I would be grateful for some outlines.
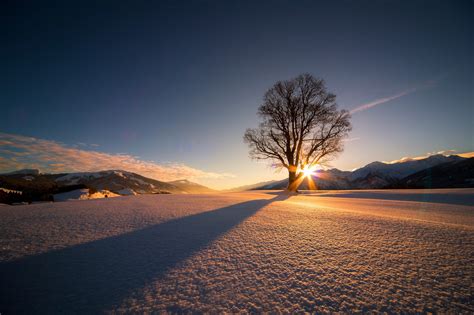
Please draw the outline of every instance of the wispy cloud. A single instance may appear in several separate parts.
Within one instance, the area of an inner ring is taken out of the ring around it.
[[[120,169],[140,174],[144,176],[160,180],[166,181],[185,178],[192,179],[217,179],[227,177],[233,177],[233,174],[208,172],[201,170],[179,163],[157,163],[150,161],[144,161],[135,156],[127,154],[112,154],[90,150],[86,150],[67,146],[55,141],[34,138],[11,134],[0,133],[0,172],[10,171],[25,168],[35,168],[39,169],[43,172],[58,173],[63,172],[89,172],[112,169]]]
[[[374,107],[378,106],[391,101],[413,93],[419,90],[427,88],[431,88],[437,85],[441,77],[435,79],[427,81],[422,84],[405,90],[393,95],[377,99],[373,101],[366,103],[360,105],[350,111],[351,114],[367,110]]]
[[[341,141],[346,142],[351,142],[360,140],[360,137],[353,137],[351,138],[344,139]]]
[[[82,142],[78,142],[75,144],[71,146],[77,148],[77,147],[88,148],[94,147],[95,148],[99,147],[100,145],[92,143],[90,144]]]

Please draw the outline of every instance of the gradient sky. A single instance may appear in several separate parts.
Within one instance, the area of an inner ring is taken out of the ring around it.
[[[101,161],[124,155],[140,164],[150,163],[159,167],[188,168],[190,173],[172,173],[174,177],[188,176],[201,183],[214,187],[231,187],[284,176],[284,172],[276,175],[270,167],[248,159],[248,150],[242,139],[245,128],[257,126],[256,112],[265,91],[277,80],[289,79],[305,71],[325,79],[329,90],[335,93],[340,107],[353,111],[353,129],[345,150],[331,165],[343,169],[353,169],[375,160],[385,161],[446,150],[461,152],[474,151],[474,108],[473,59],[474,1],[438,1],[109,1],[2,1],[0,5],[1,42],[0,57],[0,129],[10,148],[0,150],[4,170],[13,167],[11,151],[17,141],[30,150],[48,150],[48,145],[106,154]],[[19,136],[35,137],[28,141]]]

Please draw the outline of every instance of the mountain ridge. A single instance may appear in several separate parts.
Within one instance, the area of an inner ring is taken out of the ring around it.
[[[51,201],[56,200],[56,195],[79,190],[83,192],[69,195],[80,195],[82,199],[87,199],[92,196],[99,196],[108,197],[120,195],[155,194],[164,194],[168,193],[179,194],[183,194],[213,192],[210,188],[192,182],[187,180],[178,182],[166,182],[153,179],[134,173],[122,170],[107,170],[95,172],[81,172],[69,173],[47,174],[42,173],[38,170],[28,169],[0,174],[0,186],[3,190],[0,191],[0,203],[30,202],[39,201]],[[16,193],[7,193],[7,191],[15,191]]]
[[[352,171],[342,171],[336,168],[316,171],[313,179],[317,189],[329,190],[362,189],[379,189],[395,187],[402,187],[401,182],[404,178],[427,169],[443,164],[457,163],[470,159],[454,155],[447,156],[439,154],[427,157],[423,159],[412,159],[395,163],[387,163],[375,161]],[[278,182],[253,188],[255,190],[264,190],[285,189],[289,180],[283,179]],[[309,189],[309,185],[306,178],[301,184],[299,189]],[[405,185],[408,188],[413,186]],[[462,179],[463,174],[459,174]],[[447,184],[447,188],[452,187]]]

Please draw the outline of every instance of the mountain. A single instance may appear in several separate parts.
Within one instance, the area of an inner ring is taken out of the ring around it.
[[[401,180],[415,173],[444,164],[463,162],[466,158],[454,155],[449,156],[439,155],[435,155],[422,159],[417,160],[409,159],[395,163],[373,162],[353,171],[343,171],[336,169],[322,170],[318,170],[313,177],[313,181],[317,189],[328,190],[360,189],[377,189],[400,186]],[[280,181],[255,187],[254,189],[263,190],[286,189],[288,182],[287,178]],[[307,179],[304,179],[299,188],[302,190],[310,189]],[[447,181],[445,187],[451,187]]]
[[[63,174],[54,179],[61,186],[77,185],[81,184],[96,190],[101,190],[105,189],[117,193],[124,195],[135,194],[160,193],[185,193],[182,189],[169,183],[163,182],[145,177],[137,174],[120,170],[107,170],[109,171],[75,173]]]
[[[170,183],[160,181],[152,179],[130,172],[119,170],[111,170],[96,172],[90,172],[55,174],[43,174],[36,170],[21,170],[4,174],[0,174],[0,203],[8,203],[61,200],[68,199],[74,199],[74,196],[81,196],[75,199],[87,199],[105,197],[111,197],[119,195],[153,194],[162,193],[195,193],[212,192],[213,190],[204,186],[185,180],[177,181]]]
[[[395,188],[444,188],[448,187],[453,188],[461,188],[474,187],[474,158],[465,159],[465,160],[443,163],[415,173],[404,178],[392,186]]]
[[[37,169],[22,169],[20,170],[19,170],[7,173],[1,174],[0,175],[39,175],[40,173],[41,172]]]
[[[205,186],[185,180],[175,180],[177,181],[172,181],[167,183],[170,184],[178,188],[187,193],[193,194],[206,193],[212,193],[217,191],[212,189],[211,189]]]
[[[373,162],[352,172],[351,179],[353,180],[365,177],[370,174],[378,174],[383,177],[389,176],[391,178],[395,178],[399,179],[407,176],[427,168],[435,166],[442,163],[459,161],[465,159],[456,155],[445,156],[440,154],[436,155],[433,155],[423,159],[414,160],[410,159],[395,163]]]

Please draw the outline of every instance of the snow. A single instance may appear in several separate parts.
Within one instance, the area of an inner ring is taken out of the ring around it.
[[[148,186],[153,188],[155,186],[141,179],[134,176],[130,176],[130,179],[142,185]]]
[[[22,191],[15,190],[3,188],[4,187],[0,187],[0,190],[6,193],[11,193],[20,194],[21,196],[22,192]]]
[[[114,171],[112,172],[120,177],[125,178],[124,174],[122,173],[124,172],[118,171]]]
[[[186,184],[190,182],[186,180],[179,180],[175,182],[180,183]]]
[[[321,197],[332,197],[376,199],[389,200],[419,201],[422,202],[431,202],[466,205],[474,205],[474,194],[470,193],[473,190],[469,188],[465,189],[414,189],[413,190],[401,189],[385,190],[387,189],[373,190],[355,190],[325,191],[303,191],[302,194],[317,195]]]
[[[56,178],[57,183],[58,182],[69,182],[69,184],[77,184],[79,180],[84,179],[95,179],[107,176],[111,174],[115,174],[118,176],[123,178],[132,177],[133,174],[125,171],[111,170],[107,171],[93,172],[86,172],[70,173],[60,177]],[[141,180],[134,178],[134,180],[139,181]],[[149,183],[144,183],[147,184]]]
[[[122,195],[117,194],[107,190],[100,190],[102,191],[98,191],[91,194],[90,192],[89,197],[89,199],[95,199],[108,198],[115,197],[119,197]]]
[[[365,177],[371,173],[380,173],[391,177],[400,179],[425,169],[444,163],[458,161],[464,159],[456,155],[449,155],[447,156],[438,154],[420,159],[402,159],[397,161],[387,162],[380,162],[378,161],[370,163],[363,167],[354,170],[349,176],[352,180]]]
[[[76,200],[80,200],[97,199],[109,197],[116,197],[121,196],[107,190],[103,190],[95,192],[91,194],[89,189],[85,188],[86,189],[79,189],[63,193],[55,194],[54,196],[54,200],[57,201]]]
[[[89,189],[85,188],[87,189],[78,189],[67,192],[56,194],[54,194],[54,200],[56,201],[77,200],[84,200],[89,199]]]
[[[92,172],[72,173],[56,178],[56,182],[67,183],[68,185],[72,185],[79,184],[83,180],[92,180],[102,178],[114,174],[124,179],[128,179],[132,185],[136,186],[143,185],[152,189],[156,187],[152,184],[147,182],[142,179],[137,177],[132,173],[124,171],[112,170],[108,170],[110,171]],[[123,191],[122,195],[137,194],[130,188],[125,188],[120,191]],[[114,182],[112,182],[112,185],[117,185],[124,186]],[[147,190],[141,190],[145,193],[147,193]]]
[[[341,192],[306,193],[299,195],[259,191],[205,195],[143,195],[118,198],[0,208],[0,309],[6,313],[98,313],[102,312],[153,313],[213,313],[260,312],[283,313],[309,312],[326,313],[337,312],[474,313],[474,302],[472,290],[474,274],[474,204],[451,204],[453,194],[464,200],[471,200],[474,189],[432,191],[386,191],[388,199],[376,191],[348,196]],[[435,199],[416,201],[404,199],[404,195],[435,194]]]
[[[118,190],[117,193],[121,195],[137,195],[137,194],[133,189],[129,188],[123,188],[125,189]]]

